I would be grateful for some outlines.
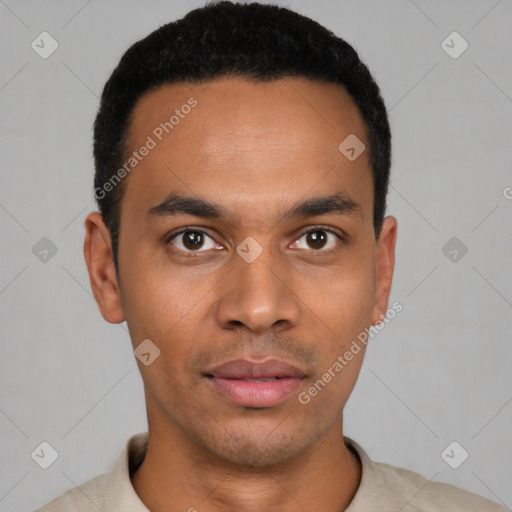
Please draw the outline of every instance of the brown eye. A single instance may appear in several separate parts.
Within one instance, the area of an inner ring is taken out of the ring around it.
[[[324,231],[318,230],[320,231],[316,231],[307,233],[306,239],[309,246],[315,249],[322,249],[325,244],[327,240],[327,237]]]
[[[168,241],[177,248],[185,252],[205,252],[203,251],[199,251],[201,248],[205,250],[215,248],[217,244],[213,239],[204,232],[200,230],[191,229],[187,229],[173,235]]]
[[[332,231],[322,228],[316,228],[303,234],[300,238],[295,241],[294,245],[300,249],[312,249],[319,252],[329,252],[334,249],[342,239],[341,237]],[[301,241],[305,240],[305,244]]]
[[[203,234],[195,231],[189,231],[182,234],[184,235],[182,240],[184,246],[188,249],[192,250],[196,250],[201,248],[204,242]]]

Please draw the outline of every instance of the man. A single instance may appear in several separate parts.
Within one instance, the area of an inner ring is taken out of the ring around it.
[[[397,227],[396,219],[385,214],[390,164],[390,134],[385,105],[368,70],[349,45],[312,20],[277,6],[223,2],[193,11],[179,21],[161,27],[127,51],[105,86],[94,131],[95,193],[100,211],[87,216],[84,252],[92,288],[103,318],[114,324],[126,320],[144,384],[149,431],[129,438],[110,472],[62,495],[39,511],[93,511],[111,512],[226,511],[499,511],[503,507],[447,484],[431,482],[412,472],[371,461],[359,444],[343,435],[343,409],[359,375],[370,327],[376,330],[401,304],[389,305]]]

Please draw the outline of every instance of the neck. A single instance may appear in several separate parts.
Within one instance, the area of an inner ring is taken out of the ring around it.
[[[325,512],[339,512],[347,508],[358,488],[361,476],[361,464],[358,457],[344,444],[341,419],[325,435],[304,453],[293,459],[275,466],[259,468],[237,466],[215,458],[190,440],[180,430],[170,430],[149,429],[149,443],[144,461],[131,478],[134,489],[147,508],[154,512],[175,511],[224,512],[236,510],[247,512],[258,512],[262,510],[279,510],[285,512],[302,512],[306,510],[321,510]]]

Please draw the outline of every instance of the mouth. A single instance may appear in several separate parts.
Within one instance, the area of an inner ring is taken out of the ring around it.
[[[257,408],[273,407],[285,401],[301,384],[306,377],[305,373],[289,363],[275,359],[268,360],[262,363],[252,362],[248,360],[239,359],[218,366],[207,371],[204,375],[211,383],[216,391],[235,405]]]

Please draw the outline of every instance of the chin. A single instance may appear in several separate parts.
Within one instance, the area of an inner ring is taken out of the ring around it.
[[[274,430],[262,428],[259,432],[254,429],[248,430],[221,430],[211,434],[205,439],[200,439],[200,444],[217,459],[223,460],[230,464],[251,468],[262,468],[274,466],[285,463],[303,453],[314,443],[315,439],[310,439],[305,434],[304,429],[289,433],[282,424],[283,429],[278,433],[279,427]]]
[[[286,445],[282,444],[278,445],[274,444],[270,445],[259,442],[244,441],[246,442],[240,442],[230,446],[222,446],[215,455],[234,465],[252,468],[261,468],[270,467],[282,464],[294,458],[301,450],[297,450],[297,446]]]

